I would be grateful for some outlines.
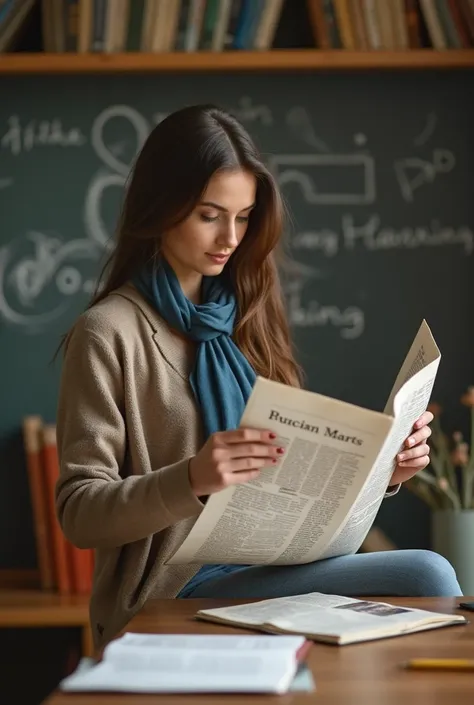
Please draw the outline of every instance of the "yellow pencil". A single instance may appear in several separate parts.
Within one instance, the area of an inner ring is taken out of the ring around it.
[[[474,671],[474,660],[470,659],[442,658],[416,658],[410,660],[404,664],[405,668],[413,670],[443,670],[466,671]]]

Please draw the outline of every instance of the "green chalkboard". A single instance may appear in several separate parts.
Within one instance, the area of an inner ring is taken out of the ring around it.
[[[1,77],[0,82],[0,352],[1,405],[0,410],[0,565],[11,567],[35,564],[27,480],[19,431],[22,415],[37,412],[54,421],[60,364],[49,364],[59,339],[85,305],[110,242],[129,164],[152,126],[166,114],[186,104],[212,101],[234,111],[254,136],[279,179],[290,210],[289,244],[295,265],[284,272],[285,288],[294,336],[310,389],[381,410],[402,358],[423,316],[427,319],[444,354],[434,395],[453,409],[464,386],[474,382],[473,355],[474,288],[472,275],[474,240],[474,77],[473,71],[437,72],[321,73]],[[383,504],[379,520],[402,546],[428,544],[426,513],[408,493]],[[414,522],[399,520],[408,510]]]

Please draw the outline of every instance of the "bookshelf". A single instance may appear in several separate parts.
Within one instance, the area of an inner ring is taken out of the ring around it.
[[[0,570],[0,628],[78,627],[81,632],[81,638],[82,656],[93,656],[94,650],[89,620],[89,597],[76,595],[65,596],[52,592],[42,591],[39,587],[39,575],[37,570]]]
[[[282,71],[287,70],[329,71],[346,70],[409,70],[474,68],[474,49],[440,51],[431,49],[400,51],[368,51],[292,49],[290,50],[206,52],[138,53],[109,54],[101,53],[67,53],[61,54],[20,52],[0,55],[0,74],[40,74],[156,72]]]

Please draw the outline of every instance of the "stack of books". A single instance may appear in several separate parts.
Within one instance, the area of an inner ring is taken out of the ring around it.
[[[55,425],[45,424],[39,415],[30,415],[23,419],[23,437],[31,499],[38,565],[40,578],[40,586],[43,590],[56,592],[62,595],[87,595],[91,593],[94,562],[94,552],[90,549],[80,549],[72,545],[64,536],[57,517],[55,503],[55,488],[59,473],[59,465]]]

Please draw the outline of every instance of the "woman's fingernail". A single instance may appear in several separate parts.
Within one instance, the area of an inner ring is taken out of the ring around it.
[[[271,440],[276,439],[276,437],[277,437],[275,433],[270,433],[269,436]]]
[[[408,446],[412,446],[414,444],[415,440],[412,436],[411,438],[408,438],[407,442]]]
[[[407,455],[403,454],[404,453],[398,455],[398,460],[401,461],[405,460],[406,456]]]
[[[281,447],[280,447],[278,448],[277,449],[277,453],[282,454],[285,452],[285,449]]]

